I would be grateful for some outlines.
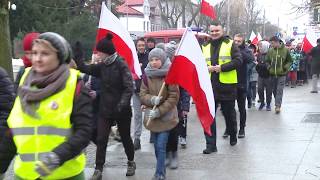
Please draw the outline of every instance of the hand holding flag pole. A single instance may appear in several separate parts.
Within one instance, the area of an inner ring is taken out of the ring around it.
[[[163,92],[163,91],[165,87],[165,83],[164,81],[159,92],[157,96],[160,97]],[[151,120],[150,116],[149,115],[148,120],[146,124],[146,126],[149,126],[149,124]],[[153,110],[155,110],[157,106],[158,105],[154,105],[152,109]]]

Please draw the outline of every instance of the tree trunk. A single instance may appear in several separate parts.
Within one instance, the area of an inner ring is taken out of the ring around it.
[[[8,4],[8,0],[2,0],[0,3],[0,48],[0,66],[4,68],[12,79],[13,79],[12,63],[11,48],[10,38],[9,23],[9,17]]]

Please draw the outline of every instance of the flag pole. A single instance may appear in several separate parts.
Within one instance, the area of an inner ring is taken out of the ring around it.
[[[181,47],[181,45],[185,38],[186,33],[189,29],[190,28],[186,28],[186,30],[185,30],[180,42],[178,46],[176,52],[175,50],[175,55],[177,55]],[[166,84],[165,81],[164,81],[157,96],[160,97],[164,90]],[[148,120],[146,124],[146,126],[148,126],[151,120],[149,115]],[[158,105],[154,105],[152,109],[153,110],[155,110],[157,106]]]
[[[158,94],[158,97],[160,97],[164,90],[165,86],[165,82],[163,82],[163,83],[160,90]],[[146,126],[148,126],[151,120],[150,116],[149,115],[148,120],[146,124]],[[153,110],[155,110],[157,106],[158,105],[154,105],[152,109]]]

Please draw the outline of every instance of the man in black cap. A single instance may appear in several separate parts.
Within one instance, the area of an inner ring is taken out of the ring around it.
[[[102,179],[102,172],[105,161],[106,151],[111,126],[115,120],[117,123],[123,145],[128,159],[126,176],[134,176],[136,167],[134,160],[134,148],[132,140],[130,136],[130,129],[132,113],[131,110],[130,101],[133,91],[133,82],[131,74],[126,62],[117,53],[114,45],[112,41],[112,34],[108,33],[105,38],[99,41],[96,46],[97,54],[97,58],[103,62],[98,64],[85,65],[82,60],[77,60],[78,69],[87,74],[100,78],[101,82],[101,96],[98,116],[97,131],[97,137],[93,139],[97,146],[95,171],[91,179],[93,180]]]

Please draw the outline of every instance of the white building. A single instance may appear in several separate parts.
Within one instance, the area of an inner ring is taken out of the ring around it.
[[[134,39],[136,35],[137,36],[143,36],[144,33],[147,32],[151,31],[150,14],[150,5],[148,0],[125,0],[123,4],[121,6],[117,7],[117,12],[119,13],[120,17],[119,16],[120,21],[123,25],[129,31],[133,37]]]

